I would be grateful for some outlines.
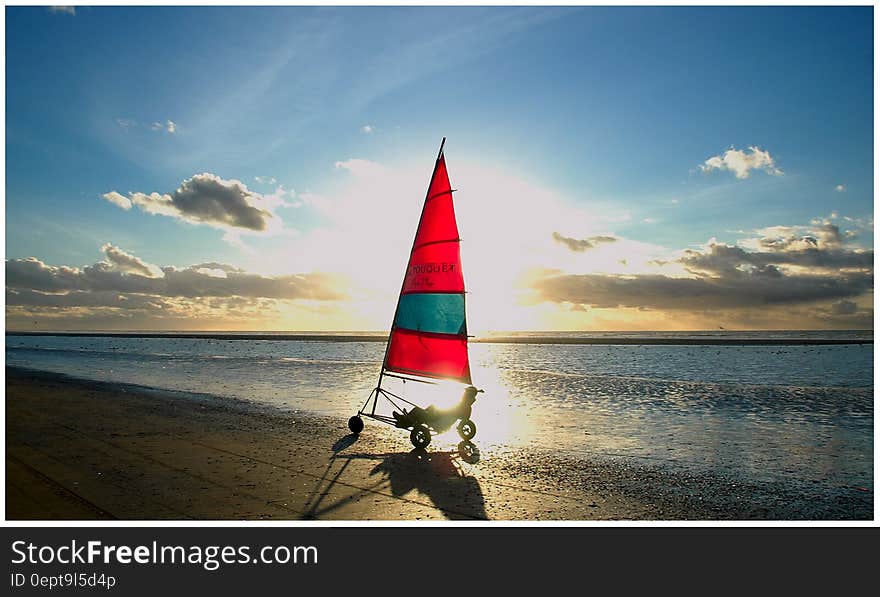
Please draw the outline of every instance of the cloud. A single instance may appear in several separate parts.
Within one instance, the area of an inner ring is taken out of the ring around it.
[[[128,198],[112,190],[111,192],[103,194],[102,198],[116,205],[124,210],[130,210],[132,206],[132,201]]]
[[[104,194],[102,198],[124,209],[129,209],[133,204],[146,213],[171,217],[194,224],[204,224],[227,230],[238,230],[261,233],[267,231],[274,221],[280,226],[280,219],[272,210],[279,202],[271,200],[267,202],[263,196],[250,190],[239,180],[225,180],[211,173],[202,173],[185,180],[177,190],[170,194],[131,192],[127,198],[115,191]]]
[[[811,275],[785,276],[774,266],[766,266],[735,276],[680,278],[658,275],[623,276],[588,274],[550,274],[538,277],[533,284],[540,301],[562,302],[607,309],[625,307],[638,309],[703,311],[760,308],[776,305],[780,306],[856,297],[872,289],[873,274],[865,272],[836,276]]]
[[[266,176],[255,176],[254,178],[255,182],[262,184],[273,185],[277,183],[276,177]]]
[[[594,236],[582,239],[577,239],[564,236],[554,231],[552,236],[555,241],[565,246],[572,251],[579,252],[583,252],[594,247],[598,244],[603,243],[609,243],[616,242],[618,239],[612,236]]]
[[[747,151],[738,150],[732,147],[720,155],[711,157],[698,167],[704,172],[710,172],[714,170],[726,170],[734,172],[737,178],[744,179],[750,176],[751,171],[761,170],[771,175],[778,176],[784,175],[782,170],[777,167],[774,159],[769,152],[754,146],[750,146]]]
[[[376,129],[371,125],[368,124],[363,126],[360,129],[362,133],[367,134],[373,133]]]
[[[338,169],[346,170],[355,176],[361,178],[374,178],[383,176],[387,174],[387,169],[379,163],[364,159],[354,158],[343,161],[339,161],[335,162],[334,167]]]
[[[81,268],[49,265],[34,257],[6,260],[6,283],[7,319],[19,324],[37,319],[72,322],[79,321],[100,322],[101,327],[125,327],[128,319],[134,317],[150,326],[174,319],[178,328],[198,326],[201,317],[221,326],[231,318],[240,317],[242,322],[260,320],[285,305],[303,305],[341,301],[348,297],[348,284],[341,276],[319,272],[270,276],[252,273],[228,264],[208,262],[182,268],[167,266],[160,268],[107,242],[102,248],[105,260]]]
[[[59,292],[76,288],[77,282],[83,272],[77,268],[64,266],[49,266],[34,257],[20,259],[6,259],[6,280],[7,288],[15,288],[35,290],[45,292]]]
[[[125,131],[129,131],[135,129],[148,129],[154,132],[163,132],[169,134],[174,134],[179,132],[179,125],[171,120],[159,121],[155,121],[149,124],[140,122],[134,119],[122,117],[117,117],[115,120],[116,124]]]
[[[64,293],[74,291],[153,295],[165,297],[242,297],[287,300],[341,300],[346,294],[339,277],[323,273],[271,276],[250,273],[232,266],[218,263],[200,264],[181,269],[170,266],[158,268],[108,243],[101,248],[108,259],[82,268],[48,265],[35,257],[6,260],[7,290],[25,290],[46,293]],[[216,275],[212,270],[222,271],[225,275]]]
[[[651,259],[647,264],[657,267],[677,266],[683,269],[675,276],[649,272],[633,275],[614,273],[580,273],[554,269],[535,269],[521,282],[534,293],[525,297],[530,304],[549,303],[576,310],[587,307],[594,309],[630,309],[642,312],[681,313],[683,317],[693,317],[694,312],[719,317],[724,316],[772,327],[771,313],[789,326],[794,316],[815,325],[868,326],[872,312],[870,297],[873,291],[873,250],[850,245],[851,237],[828,219],[816,219],[807,226],[778,226],[761,229],[765,235],[747,240],[748,247],[725,244],[712,240],[699,250],[686,249],[674,260]]]
[[[49,6],[49,11],[53,13],[62,13],[72,15],[76,15],[76,8],[73,6]]]
[[[846,190],[846,186],[842,184],[837,184],[839,185],[836,185],[834,190],[837,192],[845,192]]]
[[[728,275],[756,268],[794,266],[813,269],[869,269],[873,267],[873,250],[850,250],[835,248],[826,248],[818,246],[768,245],[772,250],[768,252],[747,251],[740,247],[712,243],[705,252],[686,250],[685,255],[679,261],[684,267],[693,273],[716,275]]]
[[[855,302],[846,300],[842,300],[838,302],[833,304],[831,308],[832,313],[839,315],[850,315],[855,314],[858,310],[858,306]]]
[[[752,250],[767,250],[779,252],[809,252],[816,253],[815,249],[820,249],[826,253],[832,254],[850,243],[849,251],[860,252],[858,248],[851,245],[852,241],[863,233],[873,230],[873,219],[854,218],[845,216],[841,219],[836,212],[832,212],[828,218],[816,218],[806,226],[772,226],[753,231],[758,237],[740,240],[740,245]],[[846,230],[839,227],[841,222],[847,225]]]
[[[160,277],[162,274],[160,269],[156,266],[149,264],[137,257],[122,250],[109,243],[105,243],[101,248],[107,260],[119,271],[127,273],[139,274],[148,277]]]
[[[163,131],[169,134],[175,134],[178,130],[178,125],[174,122],[170,120],[166,120],[164,123],[160,122],[153,122],[150,127],[152,131]]]
[[[138,126],[137,121],[131,119],[123,118],[116,118],[115,120],[118,126],[124,130],[128,130],[134,127]]]

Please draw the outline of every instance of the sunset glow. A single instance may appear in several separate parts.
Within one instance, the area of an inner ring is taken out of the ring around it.
[[[870,19],[859,18],[859,9],[835,12],[824,63],[789,60],[828,20],[806,9],[781,38],[740,39],[758,25],[783,19],[781,12],[741,10],[722,26],[698,10],[611,12],[604,9],[389,8],[366,13],[333,9],[273,8],[260,10],[160,8],[143,20],[128,21],[135,8],[93,8],[67,12],[35,7],[10,7],[8,50],[6,326],[21,330],[388,330],[440,137],[448,136],[447,157],[460,228],[470,334],[509,330],[865,329],[873,326],[872,140],[863,123],[871,114]],[[139,37],[152,38],[160,28],[177,58],[172,65],[138,43],[122,43],[122,21]],[[421,22],[457,21],[464,11],[471,25],[449,38],[413,36]],[[261,29],[263,42],[234,52],[219,41],[239,25]],[[688,42],[673,31],[683,25],[715,40],[685,66]],[[638,49],[620,47],[618,39],[636,12],[646,28]],[[72,50],[61,60],[40,49],[42,36],[64,41]],[[65,81],[65,94],[44,96],[48,79]],[[752,110],[751,88],[770,100],[759,110]],[[364,36],[362,17],[386,34]],[[714,61],[735,54],[739,58],[719,69]],[[547,69],[570,73],[547,81]]]

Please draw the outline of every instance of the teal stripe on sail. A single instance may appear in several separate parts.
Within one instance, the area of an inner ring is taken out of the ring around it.
[[[395,327],[424,332],[461,335],[466,334],[465,311],[464,295],[451,293],[418,293],[401,295]]]

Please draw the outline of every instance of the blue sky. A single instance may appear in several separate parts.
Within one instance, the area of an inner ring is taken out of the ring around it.
[[[307,200],[313,194],[331,201],[352,182],[334,165],[354,158],[385,166],[389,175],[417,168],[425,185],[439,138],[446,136],[453,185],[456,164],[490,169],[551,194],[563,206],[606,221],[604,227],[564,230],[572,238],[599,231],[674,252],[705,246],[710,238],[732,246],[761,236],[753,231],[782,226],[807,236],[812,220],[831,217],[842,230],[852,221],[852,250],[872,249],[873,175],[872,8],[478,8],[76,8],[75,15],[34,7],[6,7],[7,259],[34,257],[51,266],[85,266],[101,259],[101,246],[110,242],[149,264],[182,268],[201,262],[219,262],[258,271],[262,255],[290,256],[291,271],[279,267],[265,275],[326,270],[309,263],[295,243],[319,229],[342,226]],[[200,172],[243,182],[250,191],[268,196],[282,185],[288,202],[273,209],[289,234],[231,238],[216,226],[185,223],[178,218],[120,209],[101,197],[107,193],[169,193]],[[773,166],[750,169],[740,178],[731,169],[699,167],[731,148],[748,154],[750,146],[767,153]],[[542,207],[521,196],[512,201],[523,216]],[[363,326],[383,327],[379,316]],[[379,218],[363,225],[382,228]],[[577,274],[593,273],[582,264]]]

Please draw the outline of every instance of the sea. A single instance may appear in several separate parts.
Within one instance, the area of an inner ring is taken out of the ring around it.
[[[473,383],[483,389],[473,410],[478,445],[486,458],[495,449],[541,450],[591,458],[635,459],[646,464],[712,472],[766,482],[793,481],[859,488],[873,488],[873,332],[717,332],[667,333],[518,333],[489,335],[470,344]],[[180,400],[235,400],[247,407],[338,419],[344,434],[346,420],[363,406],[376,383],[385,350],[384,335],[367,333],[263,334],[213,334],[191,337],[172,334],[128,335],[6,335],[6,365],[66,374],[74,377],[141,386],[177,396]],[[446,406],[458,400],[462,387],[446,383],[432,385],[386,379],[388,388],[414,404]],[[408,449],[408,439],[401,431],[401,450]],[[390,405],[380,402],[376,411],[390,412]]]

